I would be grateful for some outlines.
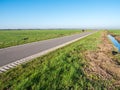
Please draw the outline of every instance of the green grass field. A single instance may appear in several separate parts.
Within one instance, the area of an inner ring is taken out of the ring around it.
[[[103,80],[99,77],[92,75],[89,77],[88,78],[86,71],[85,73],[85,68],[89,68],[89,66],[84,56],[84,52],[87,51],[91,50],[95,50],[97,49],[97,45],[101,43],[100,39],[101,37],[101,32],[98,32],[78,41],[74,43],[62,48],[55,51],[44,56],[37,58],[34,60],[25,64],[21,65],[20,65],[16,68],[12,69],[5,73],[0,74],[0,89],[3,90],[32,90],[57,90],[55,89],[62,90],[107,90],[107,88],[110,84],[110,79],[109,81],[105,80]],[[94,40],[94,44],[93,42]]]
[[[0,30],[0,48],[4,48],[6,47],[18,45],[32,42],[44,40],[53,38],[60,37],[73,34],[80,33],[81,33],[81,30]]]
[[[120,35],[120,30],[109,30],[109,32],[114,34],[115,35]]]

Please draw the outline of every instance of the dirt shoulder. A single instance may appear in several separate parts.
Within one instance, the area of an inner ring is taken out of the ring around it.
[[[113,45],[107,37],[107,33],[106,31],[102,33],[101,38],[101,42],[102,42],[99,46],[98,44],[98,49],[95,51],[89,51],[85,52],[85,56],[88,61],[89,66],[90,67],[86,69],[86,72],[88,73],[88,77],[90,75],[97,75],[100,79],[104,80],[108,80],[112,82],[112,85],[108,88],[113,87],[120,87],[120,66],[116,61],[113,54],[112,55],[112,51],[114,51],[114,49]]]

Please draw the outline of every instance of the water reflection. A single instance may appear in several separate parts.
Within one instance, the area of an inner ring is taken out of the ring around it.
[[[118,50],[120,53],[120,44],[113,36],[109,35],[108,36],[108,37],[112,42],[114,45]]]

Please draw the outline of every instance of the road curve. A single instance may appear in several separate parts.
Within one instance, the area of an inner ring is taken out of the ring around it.
[[[51,39],[37,42],[35,42],[27,44],[15,46],[2,49],[0,49],[0,68],[1,72],[2,70],[4,71],[4,69],[1,68],[4,66],[8,64],[13,62],[18,61],[18,63],[21,63],[28,59],[28,60],[31,59],[32,59],[45,54],[56,49],[64,46],[80,39],[81,38],[85,37],[93,33],[94,33],[94,31],[92,32],[86,32],[78,34],[67,36],[62,37],[58,38]],[[12,64],[14,65],[11,64],[11,66],[8,66],[8,68],[9,70],[9,67],[16,66],[16,65]],[[17,64],[17,62],[15,63]],[[5,68],[7,68],[6,66]]]

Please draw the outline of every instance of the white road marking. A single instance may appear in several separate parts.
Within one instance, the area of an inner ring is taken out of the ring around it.
[[[15,66],[7,65],[9,68],[13,68]]]
[[[9,65],[14,66],[18,66],[16,64],[12,63]]]
[[[0,71],[4,71],[2,72],[8,71],[2,68],[0,68]]]
[[[5,66],[5,67],[2,68],[6,69],[11,69],[9,67]]]

